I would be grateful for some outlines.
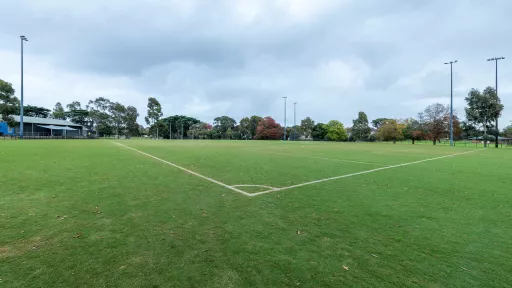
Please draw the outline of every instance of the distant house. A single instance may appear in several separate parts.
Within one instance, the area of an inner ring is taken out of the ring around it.
[[[31,117],[23,116],[24,123],[23,127],[24,132],[24,136],[29,137],[54,136],[76,137],[77,136],[87,136],[87,129],[81,125],[65,120],[54,119],[48,118],[43,118]],[[20,128],[19,124],[15,127],[9,127],[7,135],[14,133],[16,135],[20,135]],[[16,122],[20,123],[20,116],[13,116]]]

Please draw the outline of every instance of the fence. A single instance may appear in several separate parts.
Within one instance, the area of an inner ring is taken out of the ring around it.
[[[465,140],[454,141],[454,146],[459,147],[469,147],[484,148],[485,146],[483,141]],[[415,140],[413,145],[433,145],[433,140]],[[499,142],[498,145],[499,148],[512,148],[512,142],[508,141],[509,142]],[[437,142],[436,141],[436,145],[447,146],[451,145],[449,140],[442,140]],[[396,144],[412,144],[412,140],[404,140],[402,141],[397,141]],[[487,148],[495,147],[495,141],[487,141]],[[390,142],[384,141],[376,141],[382,143],[393,143],[391,140]]]

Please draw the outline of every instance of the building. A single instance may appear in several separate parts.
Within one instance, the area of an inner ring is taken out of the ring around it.
[[[47,118],[43,118],[31,117],[23,116],[24,124],[24,137],[70,137],[80,137],[87,136],[87,129],[81,125],[65,120]],[[18,124],[17,127],[10,127],[9,126],[7,136],[14,132],[15,136],[20,134],[20,127]],[[13,116],[16,122],[20,123],[20,116]]]

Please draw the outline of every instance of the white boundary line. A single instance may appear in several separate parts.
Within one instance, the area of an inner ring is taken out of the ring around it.
[[[405,166],[434,160],[461,155],[478,151],[480,150],[473,150],[470,151],[443,156],[432,158],[411,162],[383,167],[365,171],[354,173],[318,180],[313,181],[280,188],[276,188],[272,190],[269,190],[250,194],[251,197],[269,193],[290,189],[304,186],[323,182],[349,177],[358,175],[365,174],[388,169]]]
[[[241,184],[239,185],[230,185],[233,187],[261,187],[271,189],[279,189],[271,186],[263,185],[251,185],[253,184],[249,185]]]
[[[165,160],[120,143],[113,141],[108,141],[118,145],[134,151],[146,156],[162,162],[184,171],[191,174],[227,188],[247,196],[252,197],[269,193],[300,187],[333,180],[364,174],[370,173],[378,171],[410,165],[419,163],[441,159],[470,153],[475,152],[481,150],[475,150],[432,158],[411,162],[395,165],[388,166],[344,175],[322,179],[303,183],[285,187],[278,188],[270,187],[273,189],[265,191],[253,193],[249,193],[208,177],[204,176],[200,174],[187,169]],[[239,187],[246,186],[257,186],[266,187],[263,185],[234,185]]]
[[[252,196],[251,194],[221,182],[192,171],[182,167],[175,164],[159,158],[149,154],[136,149],[114,141],[109,141],[111,142],[118,145],[137,152],[146,156],[162,162],[167,164],[191,174],[209,181],[222,186],[231,190],[238,192],[247,196]]]
[[[301,155],[288,153],[276,152],[271,152],[256,150],[249,150],[255,152],[259,152],[269,154],[282,155],[293,156],[302,158],[306,158],[317,159],[334,161],[343,162],[372,165],[379,166],[387,166],[384,164],[380,164],[376,163],[366,162],[357,161],[340,159],[312,156]]]

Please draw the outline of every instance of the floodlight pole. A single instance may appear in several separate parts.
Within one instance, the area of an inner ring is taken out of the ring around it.
[[[294,139],[292,140],[296,140],[297,135],[296,130],[296,106],[297,102],[294,102]]]
[[[284,99],[284,137],[283,141],[286,141],[286,102],[287,96],[283,97]]]
[[[451,78],[450,76],[451,82],[451,88],[450,107],[450,146],[454,146],[453,135],[453,64],[458,62],[456,59],[455,61],[451,61],[443,64],[450,64],[450,72]]]
[[[172,138],[172,123],[173,122],[169,121],[169,126],[170,132],[169,130],[170,136],[170,141]]]
[[[498,60],[502,60],[506,58],[504,57],[495,57],[493,58],[487,59],[487,61],[495,61],[495,84],[496,96],[498,96]],[[496,128],[495,143],[495,148],[497,148],[499,147],[498,142],[499,138],[498,121],[498,117],[496,117],[495,122]]]
[[[23,120],[24,112],[24,75],[23,54],[23,42],[28,41],[28,39],[24,36],[20,36],[21,44],[21,89],[20,110],[20,139],[23,139],[24,131],[24,118]]]

